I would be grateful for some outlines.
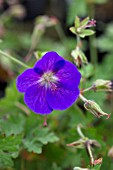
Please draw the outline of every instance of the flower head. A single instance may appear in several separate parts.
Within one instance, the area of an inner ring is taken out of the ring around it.
[[[76,67],[71,63],[69,61],[65,60],[55,52],[48,52],[38,61],[37,61],[34,67],[26,70],[22,74],[18,76],[17,81],[17,87],[18,91],[25,94],[24,97],[24,101],[29,108],[36,113],[43,114],[47,114],[51,113],[54,109],[57,110],[64,110],[71,106],[77,99],[79,95],[79,91],[78,86],[79,85],[81,76],[79,72]]]

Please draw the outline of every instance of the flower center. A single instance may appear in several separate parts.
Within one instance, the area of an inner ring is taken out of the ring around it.
[[[48,72],[44,73],[41,77],[40,80],[39,80],[41,84],[46,86],[47,87],[51,85],[51,83],[55,83],[58,79],[54,74],[53,72]]]

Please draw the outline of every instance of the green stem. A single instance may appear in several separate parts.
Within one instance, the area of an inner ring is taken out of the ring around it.
[[[85,137],[81,130],[82,125],[80,123],[77,127],[77,131],[81,138],[85,138]]]
[[[81,44],[81,40],[79,36],[77,34],[77,47],[80,48]]]
[[[83,93],[94,89],[93,88],[92,86],[83,90]]]
[[[6,53],[0,50],[0,55],[1,55],[8,58],[18,64],[26,68],[30,68],[30,67],[17,59]]]
[[[79,97],[84,103],[88,101],[81,93],[79,96]]]
[[[95,65],[98,63],[98,56],[97,49],[94,45],[94,41],[96,40],[96,35],[95,34],[89,37],[89,42],[90,46],[89,44],[90,48],[90,55],[91,63]],[[89,2],[87,3],[88,11],[88,15],[92,18],[96,17],[95,16],[94,2],[93,4],[93,2]]]
[[[89,141],[86,142],[86,146],[90,159],[91,165],[95,164],[94,163],[94,158],[92,153],[91,146],[89,142]]]
[[[56,24],[58,25],[55,25],[55,28],[58,34],[61,41],[64,45],[65,47],[66,45],[66,41],[65,43],[66,37],[62,29],[60,24]]]

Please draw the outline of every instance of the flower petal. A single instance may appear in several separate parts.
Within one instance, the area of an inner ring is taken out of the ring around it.
[[[63,58],[59,56],[56,52],[50,51],[52,52],[48,52],[39,60],[38,60],[34,67],[37,68],[41,68],[44,72],[47,71],[52,70],[52,68],[53,68],[55,63],[60,60],[63,60]]]
[[[76,89],[72,91],[72,90],[67,89],[64,87],[60,85],[59,88],[57,85],[57,88],[52,88],[52,86],[49,90],[48,88],[47,95],[47,100],[51,108],[55,109],[56,110],[64,110],[71,106],[75,101],[78,97],[79,93],[79,90],[76,86]]]
[[[16,82],[18,91],[21,92],[25,92],[31,85],[36,84],[39,79],[39,78],[41,76],[34,72],[34,69],[27,69],[27,70],[22,73],[22,74],[17,77],[17,81]]]
[[[43,70],[37,67],[35,69],[34,67],[34,72],[40,75],[40,76],[44,73]]]
[[[60,60],[56,62],[53,67],[52,71],[56,73],[57,72],[64,67],[65,63],[65,60]]]
[[[55,76],[58,77],[59,81],[64,87],[69,89],[71,90],[75,90],[78,85],[79,85],[81,76],[80,72],[78,71],[75,65],[70,62],[66,60],[65,59],[65,64],[63,68],[58,71]]]
[[[52,112],[53,109],[50,107],[46,99],[46,88],[43,86],[38,85],[40,84],[35,84],[33,85],[27,89],[26,93],[25,91],[24,101],[29,108],[36,113],[44,114],[48,114]]]

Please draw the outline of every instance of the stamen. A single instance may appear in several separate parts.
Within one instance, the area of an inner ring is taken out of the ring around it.
[[[50,86],[51,83],[53,83],[57,82],[58,78],[55,76],[53,72],[47,72],[43,74],[38,82],[42,84],[40,85],[45,85],[46,87]]]

